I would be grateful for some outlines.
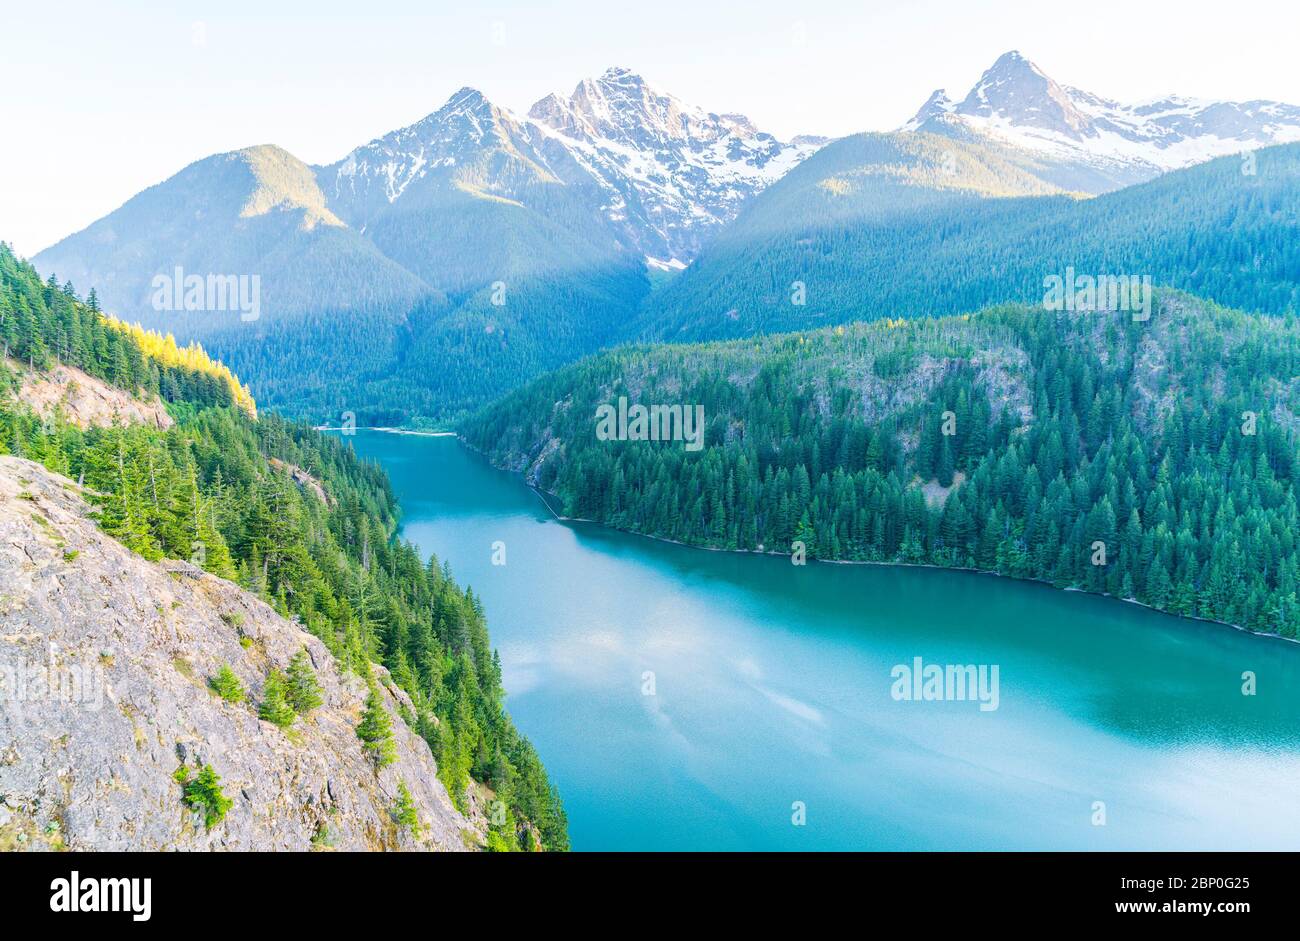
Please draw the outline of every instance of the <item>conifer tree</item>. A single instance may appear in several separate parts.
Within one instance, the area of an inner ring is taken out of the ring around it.
[[[391,720],[383,704],[382,697],[376,684],[372,682],[365,703],[361,721],[357,727],[357,735],[362,740],[364,749],[378,767],[386,766],[396,760],[396,747],[393,735]]]
[[[290,727],[295,721],[297,714],[289,702],[286,694],[288,682],[284,674],[278,670],[272,670],[265,683],[258,712],[259,718],[284,728]]]
[[[228,664],[223,663],[217,674],[208,680],[210,687],[225,701],[236,704],[244,701],[246,697],[246,691],[243,685]]]
[[[397,825],[409,831],[414,838],[418,840],[422,834],[422,827],[420,823],[418,812],[410,792],[405,782],[398,780],[398,797],[392,810],[392,817]]]
[[[296,713],[303,716],[322,704],[322,691],[314,671],[306,648],[302,648],[290,661],[287,671],[287,681],[286,698]]]

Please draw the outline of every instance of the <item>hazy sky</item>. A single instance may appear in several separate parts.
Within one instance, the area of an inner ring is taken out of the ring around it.
[[[354,147],[435,110],[462,85],[476,86],[499,105],[521,112],[548,91],[570,92],[578,80],[616,64],[639,71],[654,85],[712,111],[741,112],[777,136],[893,129],[905,121],[937,86],[963,95],[1000,53],[1017,48],[1056,80],[1125,101],[1168,94],[1300,102],[1300,3],[1098,0],[1063,3],[924,0],[902,3],[647,0],[643,2],[362,2],[239,0],[119,3],[0,0],[0,237],[28,256],[99,218],[139,191],[207,155],[260,143],[277,143],[309,163],[336,161]]]

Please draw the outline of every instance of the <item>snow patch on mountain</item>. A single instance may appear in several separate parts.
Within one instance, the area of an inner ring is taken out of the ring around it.
[[[529,110],[529,120],[572,155],[608,194],[604,210],[612,221],[622,224],[631,242],[647,255],[692,258],[713,230],[734,218],[743,202],[774,182],[827,141],[809,136],[785,143],[758,129],[743,115],[710,113],[653,88],[640,76],[624,68],[610,68],[598,78],[582,80],[567,99],[552,93],[539,101]]]
[[[1017,51],[1003,54],[959,103],[940,90],[934,92],[903,130],[950,130],[953,121],[1005,143],[1061,161],[1080,163],[1112,171],[1117,185],[1226,155],[1300,140],[1300,107],[1270,101],[1230,102],[1171,96],[1127,105],[1075,88],[1060,85]]]
[[[443,184],[486,197],[517,198],[520,184],[539,181],[560,183],[588,195],[594,216],[605,220],[624,249],[638,255],[689,262],[715,230],[733,219],[744,202],[778,179],[827,141],[807,135],[785,143],[758,129],[743,115],[710,113],[657,90],[628,69],[612,68],[598,78],[580,81],[571,96],[547,95],[523,118],[493,104],[473,88],[460,89],[442,107],[420,121],[361,146],[334,165],[317,169],[321,184],[338,214],[358,228],[418,190]]]

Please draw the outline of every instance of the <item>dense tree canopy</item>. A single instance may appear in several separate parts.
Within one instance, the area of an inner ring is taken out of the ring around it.
[[[465,436],[499,463],[530,471],[536,483],[557,496],[565,514],[695,545],[792,553],[800,542],[809,558],[965,566],[1138,600],[1159,608],[1295,637],[1300,630],[1300,484],[1300,322],[1240,314],[1179,294],[1163,293],[1151,322],[1116,313],[1056,314],[1010,305],[967,317],[891,321],[721,344],[640,347],[598,356],[534,383],[464,423]],[[693,452],[679,442],[600,440],[594,411],[621,396],[639,404],[701,404],[705,415],[705,446]]]
[[[1147,276],[1155,286],[1181,288],[1237,309],[1276,314],[1300,311],[1300,143],[1263,149],[1249,166],[1235,155],[1162,175],[1152,181],[1086,200],[1058,194],[992,198],[988,195],[1025,188],[989,154],[971,155],[971,146],[924,135],[858,135],[833,143],[757,197],[672,285],[645,301],[642,314],[646,336],[669,341],[718,339],[822,327],[848,321],[961,313],[999,302],[1041,302],[1047,275],[1065,276],[1067,265],[1078,273]],[[954,154],[953,175],[941,169]]]

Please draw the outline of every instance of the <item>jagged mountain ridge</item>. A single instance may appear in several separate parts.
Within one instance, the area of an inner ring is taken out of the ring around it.
[[[314,170],[333,211],[387,256],[438,289],[454,293],[473,290],[489,280],[509,280],[574,264],[578,261],[626,259],[616,233],[597,210],[599,189],[564,152],[541,152],[537,127],[498,107],[472,88],[463,88],[441,108],[417,122],[361,146],[336,163]]]
[[[549,139],[572,156],[606,191],[605,213],[645,255],[675,267],[693,258],[712,233],[735,217],[741,205],[825,143],[825,138],[803,137],[785,143],[758,129],[743,115],[706,113],[648,85],[642,77],[624,68],[611,68],[597,79],[583,80],[567,100],[552,93],[539,101],[529,110],[529,119],[545,130]]]
[[[759,130],[743,115],[710,113],[656,89],[629,69],[614,67],[594,79],[583,79],[568,99],[553,93],[541,99],[522,118],[494,104],[473,88],[462,88],[441,108],[417,122],[359,147],[338,162],[316,169],[331,206],[352,225],[367,231],[377,217],[445,199],[455,192],[535,206],[540,197],[536,189],[562,185],[572,197],[574,215],[584,208],[594,216],[582,227],[597,245],[611,245],[674,268],[689,262],[712,233],[733,218],[745,200],[772,183],[826,141],[805,136],[787,143]]]
[[[1011,51],[1000,56],[960,102],[949,97],[943,89],[936,90],[903,129],[953,134],[963,129],[989,136],[1002,142],[1101,175],[1098,182],[1081,173],[1081,190],[1097,192],[1147,180],[1161,173],[1225,155],[1300,140],[1300,107],[1261,99],[1245,102],[1197,99],[1174,95],[1129,105],[1058,83],[1018,51]]]

